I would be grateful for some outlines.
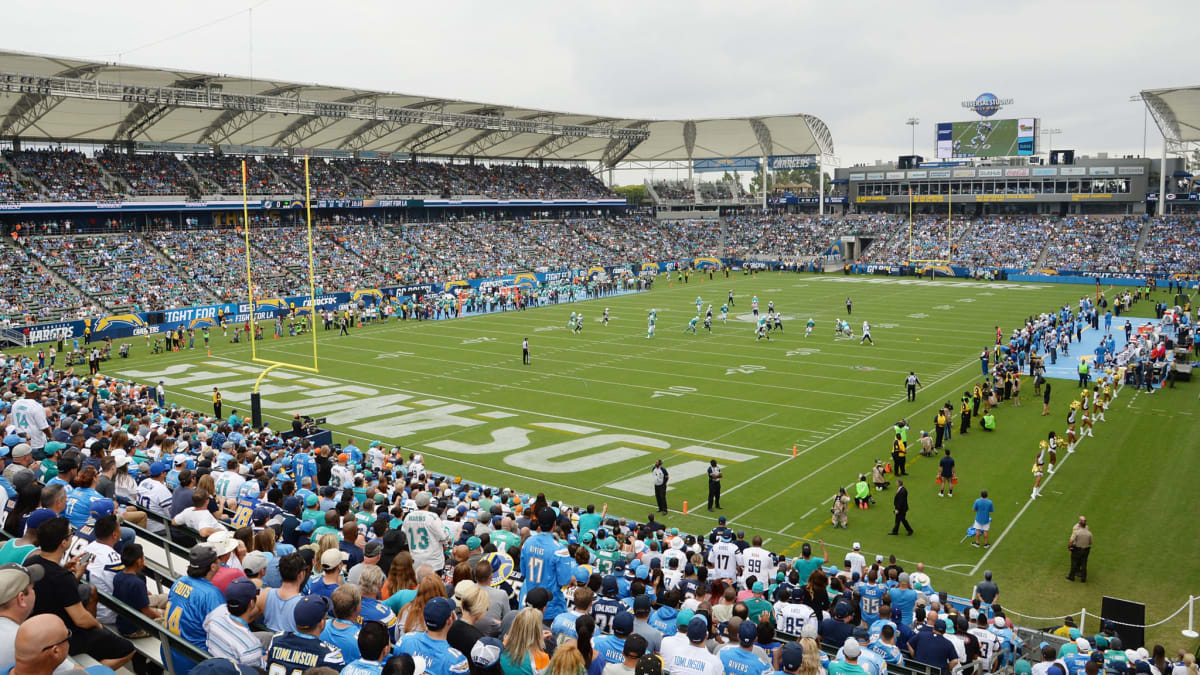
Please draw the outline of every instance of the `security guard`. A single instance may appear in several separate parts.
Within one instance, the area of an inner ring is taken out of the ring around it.
[[[907,475],[906,468],[906,444],[903,439],[901,433],[897,433],[893,445],[892,455],[893,463],[893,475],[898,476],[902,476]]]
[[[218,388],[214,386],[213,391],[212,399],[214,412],[214,416],[218,419],[222,419],[222,396]]]
[[[1086,583],[1087,573],[1087,562],[1093,542],[1093,536],[1087,525],[1085,516],[1080,516],[1078,523],[1074,526],[1069,542],[1069,549],[1071,556],[1071,567],[1066,579],[1073,582],[1077,574],[1081,581]]]
[[[712,459],[707,470],[709,480],[708,485],[708,496],[707,509],[711,512],[714,508],[721,509],[720,503],[720,499],[722,471],[717,465],[717,461]]]

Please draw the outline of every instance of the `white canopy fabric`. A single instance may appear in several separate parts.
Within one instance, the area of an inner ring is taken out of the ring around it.
[[[827,126],[815,116],[803,114],[704,120],[643,120],[551,111],[407,94],[191,72],[0,51],[0,137],[60,142],[167,143],[385,152],[468,157],[593,161],[609,167],[622,162],[683,160],[790,154],[833,154],[833,141]]]

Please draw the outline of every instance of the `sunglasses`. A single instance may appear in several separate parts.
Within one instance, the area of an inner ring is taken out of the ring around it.
[[[68,629],[67,636],[61,640],[50,645],[46,646],[42,648],[42,653],[50,650],[69,641],[72,637],[72,633],[70,629]]]

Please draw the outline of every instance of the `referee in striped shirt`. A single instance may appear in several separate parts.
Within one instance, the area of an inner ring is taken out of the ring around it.
[[[906,379],[907,399],[910,403],[916,400],[916,391],[918,386],[923,386],[913,370]]]

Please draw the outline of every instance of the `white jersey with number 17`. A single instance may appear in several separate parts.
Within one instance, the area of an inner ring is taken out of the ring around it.
[[[722,541],[714,545],[710,551],[708,560],[713,566],[712,578],[716,579],[725,578],[732,579],[737,577],[737,572],[739,552],[736,545],[731,542]]]

